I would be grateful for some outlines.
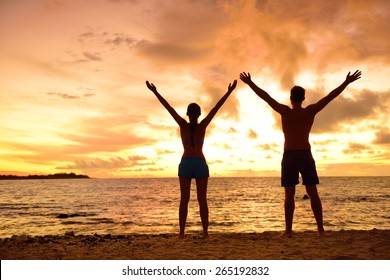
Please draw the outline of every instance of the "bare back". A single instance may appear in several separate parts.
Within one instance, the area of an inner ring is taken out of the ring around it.
[[[295,150],[310,149],[311,147],[309,141],[309,134],[313,124],[316,112],[307,108],[297,107],[291,109],[285,110],[281,113],[282,121],[282,127],[285,139],[284,150]]]
[[[181,125],[180,126],[180,134],[184,150],[182,157],[182,158],[189,157],[200,157],[204,158],[204,155],[202,150],[205,136],[206,127],[202,122],[198,124],[194,133],[194,145],[191,144],[190,129],[190,125],[187,121]]]

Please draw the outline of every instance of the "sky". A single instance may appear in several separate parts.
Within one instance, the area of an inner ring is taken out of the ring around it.
[[[207,130],[204,151],[212,176],[279,176],[284,141],[279,116],[245,84],[238,79],[241,72],[250,72],[253,81],[279,102],[289,105],[289,92],[292,86],[299,85],[307,90],[303,107],[316,102],[342,83],[349,71],[362,70],[362,78],[349,85],[345,91],[316,116],[310,139],[319,176],[390,176],[390,36],[390,0],[317,1],[261,0],[85,0],[0,0],[0,174],[46,174],[74,172],[96,178],[127,177],[175,177],[183,150],[177,124],[145,85],[146,80],[155,84],[159,91],[181,116],[185,117],[187,104],[195,102],[201,106],[203,118],[226,92],[228,85],[237,79],[238,86],[215,117]]]

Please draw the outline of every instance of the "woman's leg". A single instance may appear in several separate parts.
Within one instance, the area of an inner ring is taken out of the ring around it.
[[[191,178],[181,177],[179,177],[181,195],[180,199],[179,214],[179,225],[180,227],[179,238],[184,238],[185,236],[184,232],[185,232],[186,221],[188,212],[188,205],[190,197]]]
[[[200,178],[196,179],[197,191],[197,197],[199,205],[200,211],[200,215],[202,223],[203,229],[204,238],[208,238],[209,237],[208,233],[209,215],[207,200],[207,193],[208,177],[204,177],[206,178]]]

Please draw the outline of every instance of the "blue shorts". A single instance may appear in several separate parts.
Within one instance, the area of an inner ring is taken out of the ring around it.
[[[299,173],[301,173],[302,178],[303,182],[302,184],[306,186],[311,185],[315,185],[319,184],[319,181],[316,169],[315,162],[312,156],[311,150],[290,150],[284,151],[282,162],[282,170],[281,183],[283,187],[290,186],[296,186],[299,182]]]
[[[178,177],[195,178],[202,178],[209,177],[209,169],[205,159],[201,157],[186,157],[181,160],[178,170]]]

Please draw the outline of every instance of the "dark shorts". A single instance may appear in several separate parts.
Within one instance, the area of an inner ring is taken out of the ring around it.
[[[200,157],[186,157],[181,160],[178,170],[178,177],[195,178],[202,178],[209,177],[209,169],[205,159]]]
[[[312,156],[311,150],[289,150],[284,152],[282,162],[282,172],[281,183],[283,187],[290,186],[296,186],[299,182],[299,173],[301,173],[302,178],[303,182],[302,184],[306,186],[311,185],[315,185],[319,184],[319,181],[316,169],[315,162]]]

